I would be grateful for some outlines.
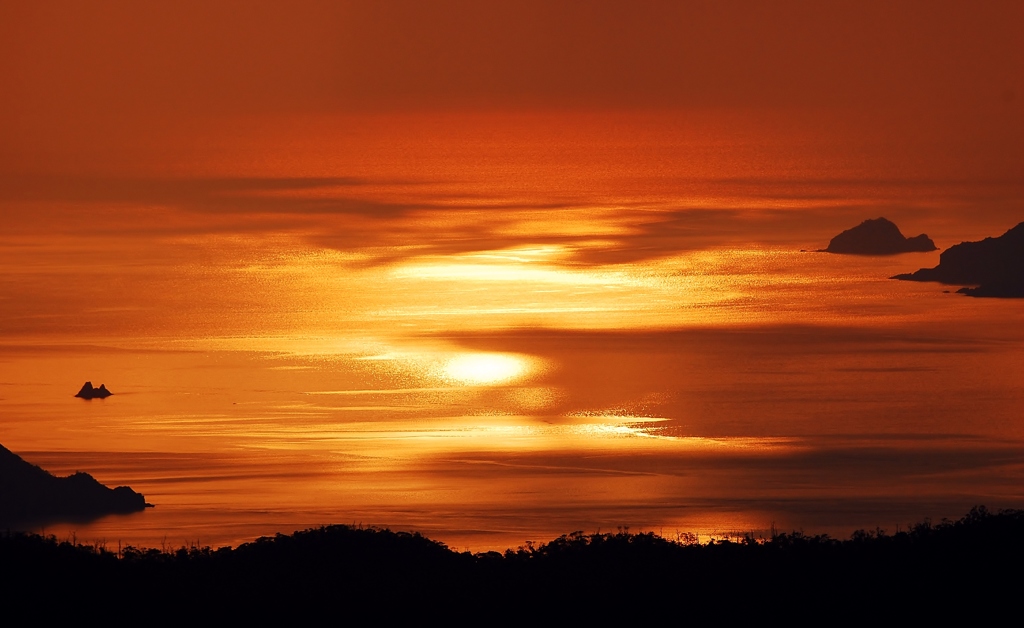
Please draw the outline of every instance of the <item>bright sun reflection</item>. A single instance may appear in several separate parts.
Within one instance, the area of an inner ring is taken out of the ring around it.
[[[443,372],[446,378],[468,385],[486,385],[502,383],[512,380],[524,374],[528,366],[528,361],[524,358],[515,354],[499,353],[468,353],[459,355],[447,361],[443,368]]]

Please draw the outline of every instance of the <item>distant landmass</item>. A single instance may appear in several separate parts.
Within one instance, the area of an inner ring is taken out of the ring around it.
[[[105,386],[105,384],[101,384],[98,388],[94,388],[91,381],[87,381],[75,396],[76,397],[87,399],[100,398],[105,398],[111,396],[112,394]]]
[[[15,527],[40,522],[60,520],[89,519],[108,514],[134,512],[144,510],[148,505],[142,495],[125,486],[112,489],[100,483],[87,473],[79,472],[67,477],[57,477],[35,465],[30,464],[0,444],[0,527]]]
[[[908,252],[929,252],[937,249],[934,243],[927,235],[923,234],[907,239],[895,224],[883,217],[866,220],[859,225],[844,231],[833,238],[824,252],[860,255],[890,255]]]
[[[894,275],[893,279],[916,281],[932,281],[947,284],[974,286],[962,288],[956,292],[976,297],[1024,298],[1024,221],[997,238],[990,237],[981,241],[965,242],[953,246],[941,253],[939,265],[933,268],[925,268],[912,273]]]

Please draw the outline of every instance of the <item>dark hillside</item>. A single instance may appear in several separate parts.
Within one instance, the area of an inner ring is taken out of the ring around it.
[[[0,537],[0,563],[5,566],[4,606],[10,615],[27,620],[114,613],[124,618],[156,617],[165,620],[317,620],[326,617],[379,623],[437,618],[456,623],[647,620],[668,615],[677,623],[783,618],[835,622],[872,619],[949,620],[960,613],[991,612],[1012,606],[1024,579],[1018,567],[1024,557],[1024,511],[989,512],[979,507],[959,521],[917,525],[893,535],[860,531],[847,540],[793,533],[759,541],[678,544],[653,534],[569,534],[544,545],[481,554],[457,553],[417,534],[333,526],[266,538],[233,549],[185,548],[172,552],[127,548],[118,552],[21,534]]]

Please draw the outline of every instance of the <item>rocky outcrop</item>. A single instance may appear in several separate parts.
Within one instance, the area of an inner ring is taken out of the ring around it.
[[[40,522],[64,520],[89,519],[108,514],[134,512],[144,510],[147,506],[144,496],[125,486],[110,488],[100,483],[87,473],[79,472],[67,477],[57,477],[42,469],[25,461],[0,444],[0,527],[16,527]]]
[[[880,218],[866,220],[856,227],[846,230],[834,237],[823,251],[833,253],[863,255],[890,255],[908,252],[925,252],[937,250],[934,242],[924,234],[909,238],[904,237],[897,226],[886,218]]]
[[[978,297],[1024,298],[1024,223],[1020,223],[999,237],[973,242],[966,242],[953,246],[941,253],[939,266],[921,269],[916,272],[896,275],[893,279],[916,281],[932,281],[940,283],[971,286],[963,288],[957,292]]]
[[[102,384],[97,388],[93,388],[91,381],[87,381],[75,396],[76,397],[85,399],[104,398],[111,396],[113,394]]]

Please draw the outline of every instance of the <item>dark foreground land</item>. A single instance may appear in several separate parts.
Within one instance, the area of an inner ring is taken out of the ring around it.
[[[979,506],[958,522],[922,523],[892,535],[880,531],[855,533],[848,541],[794,533],[763,540],[681,544],[650,533],[570,534],[545,544],[497,553],[459,553],[417,534],[333,526],[257,540],[234,549],[184,548],[170,552],[85,546],[29,534],[8,533],[0,538],[0,607],[13,626],[47,619],[99,617],[113,623],[209,622],[242,619],[386,623],[439,617],[450,623],[478,624],[596,620],[600,625],[619,620],[659,620],[674,624],[793,618],[831,624],[869,620],[914,621],[964,616],[979,621],[998,621],[997,610],[1017,607],[1024,578],[1024,511],[990,512]]]

